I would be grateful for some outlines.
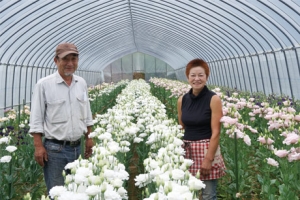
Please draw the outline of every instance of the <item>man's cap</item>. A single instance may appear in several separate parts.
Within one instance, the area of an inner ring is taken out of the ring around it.
[[[57,57],[62,58],[69,54],[76,54],[78,55],[79,53],[77,48],[74,44],[70,43],[63,43],[59,44],[56,48],[56,55],[54,56],[59,56]]]

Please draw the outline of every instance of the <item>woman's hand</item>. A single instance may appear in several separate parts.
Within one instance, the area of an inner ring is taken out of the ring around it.
[[[212,165],[213,160],[209,160],[208,158],[204,158],[200,167],[200,174],[204,175],[205,176],[209,175],[211,171]]]

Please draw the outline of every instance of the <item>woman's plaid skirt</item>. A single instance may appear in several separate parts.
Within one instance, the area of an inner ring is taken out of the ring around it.
[[[225,175],[225,170],[226,168],[220,151],[220,147],[219,145],[215,155],[214,160],[212,163],[212,168],[210,174],[206,175],[202,175],[200,169],[201,164],[204,159],[208,149],[209,145],[209,139],[204,139],[206,140],[191,141],[187,140],[183,140],[184,144],[185,154],[185,158],[190,159],[194,162],[192,166],[190,166],[189,170],[192,175],[196,176],[196,175],[199,170],[200,174],[200,180],[211,180],[220,178]]]

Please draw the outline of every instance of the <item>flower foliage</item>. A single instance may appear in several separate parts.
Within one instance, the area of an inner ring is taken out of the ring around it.
[[[235,89],[221,88],[212,86],[208,86],[212,90],[221,98],[223,105],[223,116],[221,120],[222,125],[221,136],[221,145],[227,168],[227,177],[224,179],[232,179],[235,183],[229,183],[228,188],[224,187],[226,194],[229,190],[233,198],[237,197],[246,198],[252,196],[254,190],[261,200],[267,198],[272,199],[292,199],[299,198],[297,192],[290,191],[299,191],[299,186],[295,183],[299,176],[300,150],[300,113],[299,102],[288,97],[271,95],[267,96],[259,93],[250,93],[238,91]],[[187,83],[165,79],[153,78],[151,81],[155,88],[159,89],[158,96],[171,91],[171,95],[167,94],[169,98],[177,97],[186,93],[190,87]],[[166,92],[162,91],[162,88],[166,89]],[[171,105],[173,110],[177,108]],[[171,88],[176,85],[177,89]],[[262,186],[257,188],[258,183]],[[165,95],[162,99],[166,98]]]
[[[93,148],[93,155],[87,160],[81,158],[73,162],[66,165],[65,169],[72,173],[65,175],[65,185],[55,187],[50,190],[50,197],[61,199],[63,195],[87,194],[82,199],[88,198],[93,199],[128,199],[127,188],[124,187],[129,178],[128,170],[130,166],[128,161],[133,159],[134,150],[138,153],[138,160],[142,161],[140,172],[135,178],[135,185],[143,190],[142,198],[147,199],[153,199],[159,196],[169,199],[176,197],[180,199],[193,199],[200,190],[206,186],[201,181],[190,174],[188,170],[189,166],[193,164],[192,161],[183,157],[184,151],[182,147],[182,132],[179,126],[172,120],[168,119],[164,105],[150,94],[150,86],[144,81],[140,80],[130,81],[128,85],[116,99],[116,105],[110,109],[104,114],[96,114],[94,121],[94,130],[89,137],[93,139],[96,145]]]

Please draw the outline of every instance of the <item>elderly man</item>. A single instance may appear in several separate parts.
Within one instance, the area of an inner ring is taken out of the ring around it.
[[[43,167],[45,180],[48,192],[53,186],[64,185],[64,178],[62,174],[66,164],[72,162],[78,158],[81,152],[80,146],[81,136],[85,135],[86,140],[85,151],[85,157],[89,157],[92,152],[93,141],[88,136],[91,130],[93,124],[88,95],[88,91],[86,81],[82,78],[73,74],[78,67],[79,53],[77,48],[74,44],[68,43],[62,43],[57,46],[54,60],[58,70],[52,74],[39,80],[35,86],[32,98],[30,122],[30,132],[33,136],[34,140],[35,151],[34,156],[38,164]]]

